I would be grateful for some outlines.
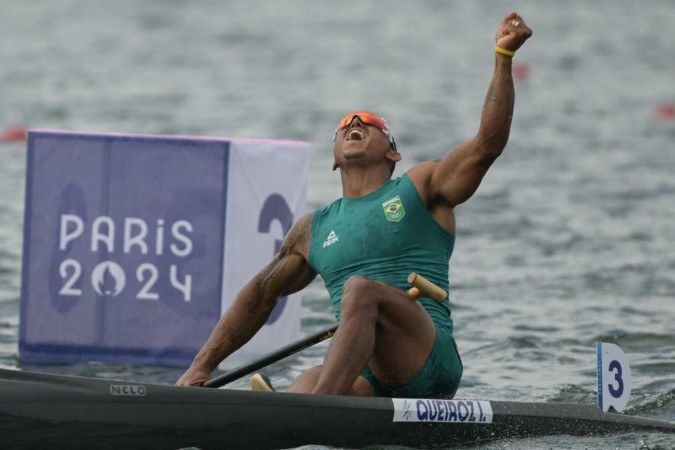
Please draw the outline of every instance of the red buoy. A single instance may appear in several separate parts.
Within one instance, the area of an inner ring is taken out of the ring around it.
[[[522,81],[528,79],[530,74],[530,70],[529,66],[525,63],[520,61],[514,61],[512,65],[512,74],[514,79]]]
[[[654,115],[657,119],[664,120],[675,120],[675,103],[663,102],[665,103],[658,104],[654,111]]]
[[[25,127],[21,125],[14,125],[8,127],[3,130],[1,138],[3,142],[20,142],[26,140],[27,131]]]

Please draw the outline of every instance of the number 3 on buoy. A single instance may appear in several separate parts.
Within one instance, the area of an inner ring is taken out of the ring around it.
[[[600,408],[603,412],[607,412],[611,407],[618,412],[622,412],[627,405],[631,389],[631,373],[627,358],[621,348],[614,344],[597,342],[598,386],[598,403]]]

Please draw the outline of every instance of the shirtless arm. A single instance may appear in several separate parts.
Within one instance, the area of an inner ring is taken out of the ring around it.
[[[466,201],[474,194],[486,172],[494,161],[502,152],[508,140],[514,103],[514,89],[511,71],[511,57],[495,52],[495,67],[491,82],[484,103],[479,129],[475,137],[459,145],[441,160],[425,162],[411,169],[408,174],[429,206],[439,202],[451,208]],[[500,47],[515,52],[533,33],[516,13],[509,13],[497,29],[496,44]],[[518,21],[518,25],[514,25],[514,20]]]
[[[250,340],[266,322],[276,304],[278,297],[299,291],[310,283],[317,275],[307,262],[310,242],[312,215],[308,214],[300,219],[291,229],[285,238],[279,253],[259,273],[246,283],[236,296],[232,304],[218,322],[207,341],[197,354],[191,366],[175,384],[183,386],[193,386],[200,385],[211,378],[211,373],[219,363]]]

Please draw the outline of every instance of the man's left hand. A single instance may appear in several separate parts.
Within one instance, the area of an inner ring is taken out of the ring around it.
[[[505,18],[499,26],[496,35],[496,45],[504,49],[516,52],[532,34],[532,30],[527,26],[521,16],[514,12],[510,12]]]

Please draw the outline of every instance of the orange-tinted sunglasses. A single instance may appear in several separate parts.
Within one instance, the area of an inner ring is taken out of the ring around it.
[[[396,150],[396,144],[384,119],[377,114],[367,111],[354,111],[344,116],[340,121],[336,129],[332,140],[335,141],[339,132],[350,125],[355,117],[358,117],[360,121],[368,125],[374,126],[380,129],[388,138],[393,149]]]

